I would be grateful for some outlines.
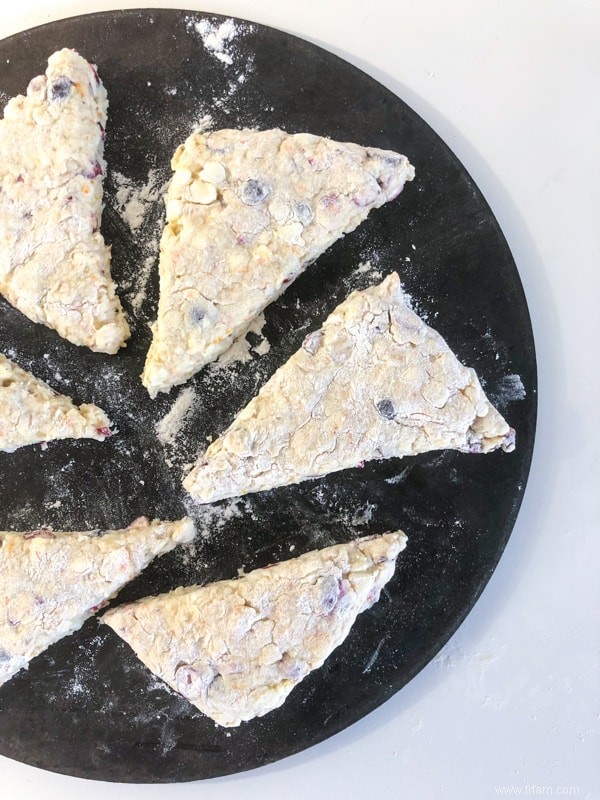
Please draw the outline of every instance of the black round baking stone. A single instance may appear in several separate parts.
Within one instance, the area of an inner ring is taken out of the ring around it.
[[[397,268],[418,309],[442,334],[462,361],[476,368],[488,392],[517,432],[517,451],[480,456],[446,452],[411,459],[374,463],[315,481],[193,511],[200,527],[213,532],[193,549],[180,549],[156,562],[122,592],[116,603],[199,581],[211,581],[352,537],[402,527],[410,542],[378,604],[360,616],[346,642],[293,692],[282,708],[233,730],[220,728],[154,679],[119,638],[95,619],[47,651],[0,690],[0,753],[23,762],[74,776],[128,782],[177,782],[235,773],[272,762],[316,744],[366,715],[397,691],[434,657],[468,613],[494,570],[515,522],[530,466],[536,417],[536,364],[529,315],[517,269],[494,216],[472,179],[450,150],[419,116],[371,77],[315,45],[268,27],[234,20],[211,51],[207,25],[221,25],[225,18],[181,10],[109,11],[65,20],[26,31],[0,42],[0,101],[25,90],[30,78],[44,71],[48,55],[62,47],[73,47],[97,66],[111,98],[105,151],[109,166],[102,231],[113,247],[113,272],[132,322],[133,338],[119,356],[103,356],[75,347],[0,301],[0,349],[79,402],[95,401],[107,411],[120,432],[106,442],[58,442],[0,455],[0,529],[121,527],[140,515],[175,519],[187,512],[179,478],[181,458],[158,440],[155,429],[178,393],[150,402],[139,381],[157,300],[156,273],[145,289],[143,263],[152,264],[162,219],[162,202],[146,203],[144,222],[136,227],[122,210],[133,189],[168,180],[170,155],[203,114],[210,113],[213,127],[281,127],[401,151],[415,164],[417,176],[397,200],[372,213],[359,229],[334,245],[265,313],[269,353],[223,369],[206,369],[191,382],[198,401],[183,427],[184,457],[190,457],[219,432],[352,288],[365,287]]]

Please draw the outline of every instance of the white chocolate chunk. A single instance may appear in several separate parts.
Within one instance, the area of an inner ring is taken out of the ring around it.
[[[217,189],[213,184],[200,181],[195,181],[190,186],[188,192],[188,196],[191,202],[207,205],[213,202],[217,197]]]
[[[224,166],[218,162],[212,161],[208,161],[204,166],[202,170],[200,171],[199,176],[202,180],[213,184],[218,185],[224,182],[226,177],[226,171]]]

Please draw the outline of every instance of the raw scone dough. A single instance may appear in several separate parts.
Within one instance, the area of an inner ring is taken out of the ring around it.
[[[475,372],[459,362],[440,335],[423,322],[409,307],[397,274],[393,273],[380,284],[351,294],[328,318],[321,329],[307,336],[300,350],[281,367],[239,415],[225,433],[213,442],[183,482],[188,492],[203,503],[307,480],[354,466],[368,460],[406,456],[446,448],[485,453],[500,447],[507,451],[514,449],[514,432],[486,398]]]
[[[17,96],[7,104],[0,125],[0,291],[10,303],[32,320],[52,328],[69,341],[104,353],[116,353],[130,333],[110,275],[110,249],[105,244],[99,229],[102,210],[102,181],[107,167],[103,158],[103,142],[107,108],[106,92],[94,68],[73,50],[63,49],[50,56],[45,76],[38,76],[29,83],[26,96]]]
[[[172,162],[174,173],[166,201],[167,224],[160,243],[160,293],[158,313],[142,379],[152,397],[186,381],[204,365],[216,359],[267,305],[276,299],[301,272],[338,238],[357,227],[373,209],[396,197],[415,172],[405,156],[388,151],[337,142],[309,134],[290,135],[280,130],[224,130],[193,134],[176,150]]]
[[[195,532],[193,522],[188,517],[176,522],[149,521],[141,517],[124,530],[80,532],[53,532],[45,529],[28,532],[0,532],[0,686],[53,643],[76,630],[127,583],[134,578],[156,557],[173,549],[177,544],[192,541]]]
[[[102,410],[93,404],[86,404],[76,407],[69,397],[59,394],[44,382],[19,367],[0,353],[0,451],[11,452],[26,445],[66,438],[91,438],[102,441],[110,434],[110,421]]]
[[[381,590],[394,573],[396,556],[406,545],[406,535],[398,531],[308,553],[297,558],[254,571],[237,580],[226,580],[206,586],[192,586],[116,608],[102,617],[131,647],[149,669],[221,726],[232,727],[279,707],[297,684],[313,670],[319,668],[334,649],[344,641],[358,614],[377,602]]]

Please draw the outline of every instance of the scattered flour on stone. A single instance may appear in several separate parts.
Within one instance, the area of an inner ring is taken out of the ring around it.
[[[228,19],[220,24],[212,23],[207,19],[203,19],[195,23],[194,28],[200,35],[205,48],[214,55],[217,59],[226,64],[231,65],[233,62],[233,58],[229,51],[229,43],[237,36],[237,26],[233,19]]]
[[[201,504],[194,501],[191,497],[187,496],[184,502],[185,511],[194,519],[199,536],[204,539],[208,539],[222,531],[231,520],[245,516],[252,515],[252,501],[247,498],[231,498],[219,504]]]
[[[213,118],[210,113],[202,114],[194,124],[192,129],[193,133],[202,133],[206,132],[210,130],[214,127],[214,122]]]
[[[138,314],[142,304],[146,298],[149,281],[157,260],[158,246],[158,240],[154,239],[146,245],[148,250],[152,251],[145,259],[133,282],[132,292],[129,296],[129,300],[135,313]]]
[[[367,525],[370,523],[373,517],[373,512],[377,509],[377,505],[367,501],[365,505],[358,509],[351,521],[352,527],[359,527]]]
[[[217,109],[225,114],[231,114],[235,109],[233,104],[238,93],[247,80],[248,75],[254,71],[254,54],[239,45],[242,38],[254,30],[255,26],[246,22],[227,19],[222,22],[214,22],[206,18],[199,18],[195,15],[188,15],[186,19],[186,29],[189,35],[198,36],[205,51],[222,64],[231,78],[225,90],[207,96],[199,111],[207,117],[211,109]]]
[[[187,387],[178,396],[168,413],[160,420],[156,424],[155,428],[159,439],[163,445],[171,446],[175,445],[183,423],[185,419],[189,416],[194,407],[197,398],[193,388]]]
[[[186,433],[186,426],[196,409],[198,397],[191,386],[182,390],[166,415],[156,423],[155,430],[158,438],[162,445],[165,452],[165,462],[169,468],[175,468],[179,470],[195,455],[196,445]]]
[[[262,332],[265,322],[265,318],[264,313],[262,313],[250,323],[245,332],[238,337],[231,345],[211,366],[213,371],[218,370],[236,363],[246,363],[251,360],[253,353],[257,355],[264,355],[270,351],[270,344]],[[252,345],[247,337],[250,333],[260,337],[260,341],[256,345]]]
[[[402,483],[409,473],[410,471],[410,467],[405,467],[396,475],[386,479],[385,482],[390,485],[396,485]]]
[[[131,305],[134,316],[139,317],[142,304],[146,299],[149,282],[157,262],[159,243],[159,233],[163,224],[163,211],[162,198],[166,193],[169,182],[164,180],[164,173],[156,169],[151,169],[145,182],[136,182],[116,171],[112,173],[112,179],[116,188],[116,210],[129,228],[142,255],[142,259],[135,269],[131,278],[122,285],[125,296]],[[155,222],[159,218],[158,225],[149,224]]]
[[[508,374],[500,380],[497,389],[491,398],[494,403],[502,409],[509,403],[523,400],[526,396],[526,391],[520,376],[516,374]]]
[[[361,528],[369,525],[373,518],[374,513],[377,509],[377,505],[369,501],[365,501],[346,495],[343,491],[339,492],[332,487],[317,486],[311,494],[313,499],[322,507],[325,514],[334,517],[340,526],[352,529]]]
[[[369,258],[362,260],[342,281],[348,294],[356,290],[362,290],[381,281],[383,277],[383,273],[378,269],[376,269],[376,261],[374,256],[370,254]]]
[[[237,55],[236,40],[239,36],[248,33],[255,27],[250,24],[229,18],[221,22],[212,22],[206,18],[197,20],[191,16],[186,19],[186,25],[188,32],[194,32],[200,36],[204,48],[219,61],[228,66],[233,65]]]
[[[116,171],[111,174],[117,189],[116,196],[117,208],[122,218],[133,232],[137,231],[146,220],[148,213],[157,201],[163,197],[166,192],[168,184],[163,181],[161,173],[155,169],[150,169],[147,180],[144,184],[138,184]]]

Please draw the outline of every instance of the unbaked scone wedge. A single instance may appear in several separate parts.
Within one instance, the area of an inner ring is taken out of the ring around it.
[[[114,597],[123,586],[134,578],[156,557],[172,550],[177,544],[192,541],[195,531],[193,523],[188,517],[176,522],[150,521],[142,517],[123,530],[80,532],[55,532],[47,530],[36,530],[28,532],[0,532],[0,686],[53,643],[79,629],[84,622]]]
[[[95,69],[73,50],[63,49],[49,57],[46,73],[31,80],[25,97],[20,95],[9,101],[0,122],[0,291],[10,303],[35,322],[46,325],[71,342],[105,353],[116,353],[130,334],[110,273],[110,252],[100,232],[102,208],[102,181],[107,167],[102,154],[107,112],[107,95]]]
[[[244,333],[253,319],[338,238],[356,228],[373,209],[396,197],[415,172],[406,157],[392,152],[339,142],[305,133],[292,135],[276,130],[226,130],[193,134],[176,150],[172,162],[174,173],[166,201],[167,224],[160,245],[160,291],[158,313],[142,379],[152,397],[188,380],[193,374],[224,352],[236,337]]]
[[[514,432],[486,398],[474,370],[461,365],[441,336],[411,310],[397,274],[393,273],[380,284],[351,294],[328,318],[321,329],[307,336],[301,348],[274,374],[223,435],[214,441],[184,480],[184,486],[193,497],[205,503],[298,482],[354,466],[368,460],[407,456],[447,448],[483,454],[500,447],[508,452],[514,448]]]
[[[110,420],[100,408],[92,404],[76,406],[70,398],[55,391],[47,384],[21,368],[0,353],[0,452],[11,452],[23,446],[64,438],[90,438],[102,441],[110,434]]]
[[[230,728],[279,707],[295,686],[313,670],[319,668],[347,636],[358,614],[372,606],[393,574],[397,557],[407,544],[405,534],[399,532],[370,537],[308,553],[297,558],[254,571],[236,580],[227,580],[204,586],[183,587],[169,593],[115,608],[101,618],[126,641],[145,665],[162,680],[220,725]]]

